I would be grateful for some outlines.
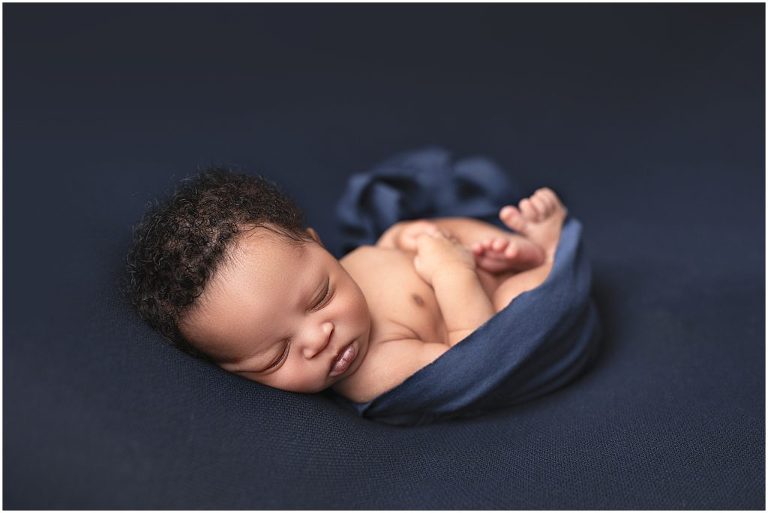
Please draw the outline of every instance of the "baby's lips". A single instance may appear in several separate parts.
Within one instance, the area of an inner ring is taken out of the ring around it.
[[[349,344],[334,361],[330,372],[330,376],[333,377],[340,375],[347,371],[357,355],[357,351],[353,344]]]

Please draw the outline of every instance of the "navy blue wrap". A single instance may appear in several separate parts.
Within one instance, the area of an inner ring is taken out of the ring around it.
[[[462,216],[476,218],[501,226],[497,216],[499,207],[521,198],[521,192],[497,165],[484,158],[468,158],[452,163],[450,153],[440,148],[429,148],[424,150],[405,153],[394,157],[377,166],[369,172],[356,174],[350,177],[346,190],[337,207],[337,214],[343,234],[341,252],[346,253],[362,245],[373,244],[384,231],[398,221],[420,218]]]
[[[591,271],[581,245],[581,223],[569,216],[564,225],[552,270],[542,285],[515,298],[509,305],[432,363],[420,370],[398,386],[367,403],[355,403],[337,395],[339,401],[354,408],[360,415],[391,424],[415,425],[458,416],[472,416],[531,399],[549,392],[565,384],[581,372],[596,353],[600,330],[596,309],[590,297]],[[384,230],[399,220],[421,217],[466,216],[493,221],[500,207],[520,198],[519,191],[499,168],[486,159],[468,159],[451,165],[449,153],[437,148],[399,155],[367,173],[354,175],[338,207],[343,234],[343,248],[348,251],[362,244],[373,244]]]

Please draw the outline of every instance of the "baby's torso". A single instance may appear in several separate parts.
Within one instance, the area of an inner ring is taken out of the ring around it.
[[[367,301],[372,320],[371,345],[393,339],[412,338],[432,342],[447,343],[448,333],[433,289],[419,277],[413,265],[413,255],[399,250],[370,246],[363,246],[341,259],[341,263],[361,289]]]
[[[387,391],[405,376],[393,369],[386,367],[386,361],[392,359],[384,357],[383,351],[392,351],[392,345],[386,342],[408,339],[448,345],[448,331],[432,287],[420,278],[413,265],[413,255],[399,250],[365,245],[341,259],[341,263],[362,290],[368,304],[372,323],[368,352],[361,366],[345,385],[345,396],[359,402],[365,402]],[[400,358],[407,359],[410,355],[402,354]]]

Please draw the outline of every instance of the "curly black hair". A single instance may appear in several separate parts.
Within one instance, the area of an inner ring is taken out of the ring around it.
[[[213,274],[226,257],[228,249],[239,232],[252,227],[263,227],[298,243],[311,240],[303,225],[303,214],[296,204],[273,183],[262,177],[237,173],[225,168],[212,167],[182,181],[170,197],[162,202],[155,201],[133,229],[133,243],[127,257],[126,293],[142,318],[180,349],[196,357],[209,360],[210,358],[187,341],[179,329],[180,320],[192,307]]]

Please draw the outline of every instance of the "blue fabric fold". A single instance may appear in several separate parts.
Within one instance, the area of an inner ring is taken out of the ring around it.
[[[362,245],[374,244],[384,231],[398,221],[420,218],[462,216],[476,218],[501,226],[497,216],[499,207],[522,198],[520,190],[495,163],[482,157],[468,158],[452,164],[450,152],[437,147],[397,155],[367,172],[352,175],[348,182],[346,192],[339,201],[336,211],[342,234],[342,241],[340,251],[342,255]]]
[[[597,312],[590,296],[591,270],[582,246],[582,225],[570,215],[564,225],[552,270],[542,285],[521,295],[463,340],[398,386],[367,403],[355,403],[335,394],[337,400],[353,409],[361,416],[395,425],[417,425],[460,416],[473,416],[533,399],[563,386],[582,372],[597,353],[600,329]],[[498,208],[521,198],[519,190],[501,169],[487,159],[473,158],[451,164],[450,153],[438,147],[399,155],[368,172],[353,176],[337,210],[343,236],[343,251],[349,251],[362,244],[373,244],[388,227],[400,220],[426,217],[465,216],[496,222]]]

